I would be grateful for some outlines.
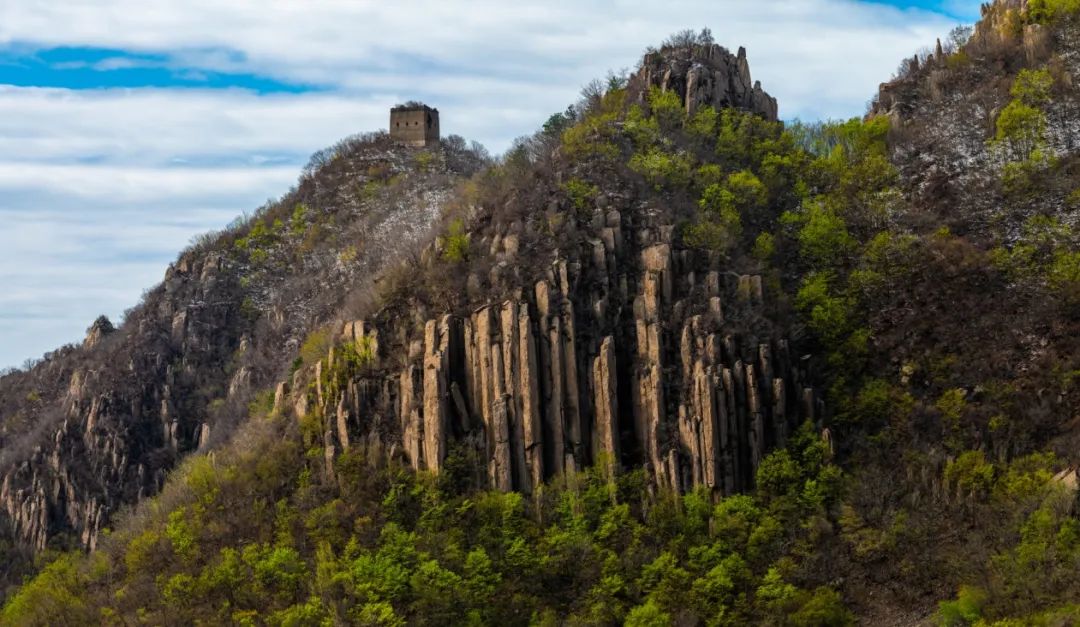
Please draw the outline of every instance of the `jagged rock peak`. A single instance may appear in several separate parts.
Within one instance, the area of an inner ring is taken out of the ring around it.
[[[917,54],[905,60],[892,79],[879,85],[878,94],[871,104],[867,118],[887,114],[895,124],[901,124],[912,114],[920,98],[940,99],[948,85],[960,83],[952,76],[965,71],[967,61],[972,58],[979,59],[990,57],[1001,59],[1011,55],[1015,59],[1025,59],[1029,65],[1036,65],[1039,60],[1045,61],[1053,51],[1054,40],[1049,29],[1044,25],[1028,20],[1029,0],[996,0],[981,5],[981,17],[970,30],[966,41],[951,41],[948,46],[943,46],[939,38],[931,54]],[[949,61],[950,55],[962,53],[958,63],[952,66]],[[1004,72],[1004,65],[998,68]]]
[[[637,72],[630,80],[631,93],[642,99],[650,86],[654,86],[664,90],[673,89],[684,102],[687,112],[691,114],[701,105],[710,105],[717,108],[733,107],[754,112],[773,122],[778,118],[778,102],[761,88],[760,81],[752,81],[745,49],[740,47],[736,56],[720,45],[706,42],[681,45],[667,45],[658,50],[651,50],[645,54]]]
[[[107,316],[102,315],[97,318],[87,330],[87,334],[84,341],[84,346],[88,348],[92,347],[99,343],[104,337],[113,332],[115,328]]]

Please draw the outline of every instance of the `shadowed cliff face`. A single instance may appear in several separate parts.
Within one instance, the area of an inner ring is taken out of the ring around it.
[[[747,489],[765,452],[781,444],[795,426],[821,412],[806,369],[792,352],[784,329],[769,325],[761,276],[735,272],[725,257],[704,255],[682,243],[676,228],[680,211],[660,205],[613,173],[593,200],[576,208],[565,204],[557,182],[537,181],[537,195],[526,201],[518,192],[511,201],[525,210],[506,218],[489,209],[472,216],[471,263],[462,263],[460,289],[448,306],[423,306],[419,297],[402,308],[336,327],[342,341],[364,354],[362,367],[338,346],[322,361],[278,385],[276,408],[312,421],[325,448],[326,472],[332,474],[335,455],[361,445],[371,457],[387,451],[402,455],[413,468],[440,471],[455,443],[464,443],[484,462],[489,487],[530,492],[547,479],[603,461],[614,467],[646,467],[658,486],[681,491],[704,485],[726,495]],[[689,115],[703,107],[740,108],[775,121],[776,102],[751,81],[744,49],[736,57],[718,45],[693,45],[648,53],[627,86],[627,101],[644,100],[649,87],[677,93]],[[446,243],[436,240],[421,258],[426,266],[445,265]],[[569,178],[574,173],[557,161],[538,177]],[[545,237],[552,216],[560,216],[561,233]]]
[[[467,440],[485,462],[491,487],[529,492],[548,478],[604,460],[618,467],[646,466],[659,485],[680,491],[704,485],[728,495],[749,488],[760,459],[798,424],[819,414],[818,403],[805,371],[782,331],[762,328],[759,318],[765,314],[761,276],[725,272],[722,265],[675,244],[665,215],[653,216],[613,197],[596,209],[596,219],[582,230],[579,247],[563,247],[553,256],[526,260],[544,269],[542,279],[504,300],[475,299],[465,315],[444,314],[418,325],[387,318],[344,324],[343,340],[371,351],[371,361],[356,369],[338,347],[324,361],[279,387],[279,409],[320,420],[330,474],[335,454],[361,445],[370,457],[398,446],[413,468],[440,471],[454,440]],[[478,243],[505,264],[525,263],[518,250],[522,235],[514,226],[485,237]]]
[[[200,241],[170,266],[161,284],[152,289],[116,330],[104,317],[93,323],[83,345],[60,348],[31,369],[0,378],[0,505],[6,535],[39,551],[52,542],[94,549],[99,532],[118,509],[157,492],[176,461],[190,453],[224,442],[262,389],[287,369],[308,329],[338,312],[357,307],[370,298],[371,279],[385,264],[408,255],[427,240],[450,191],[482,162],[484,156],[468,152],[459,140],[420,152],[397,147],[384,134],[351,139],[317,156],[296,189],[247,220]]]

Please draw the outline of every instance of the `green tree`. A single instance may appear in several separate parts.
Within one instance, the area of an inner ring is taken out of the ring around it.
[[[632,609],[627,616],[624,627],[669,627],[672,623],[670,614],[663,611],[654,601],[650,599],[643,604]]]
[[[1043,142],[1046,126],[1046,118],[1044,113],[1037,108],[1018,100],[1012,100],[999,114],[996,123],[995,141],[1000,145],[1006,145],[1015,154],[1025,159]]]

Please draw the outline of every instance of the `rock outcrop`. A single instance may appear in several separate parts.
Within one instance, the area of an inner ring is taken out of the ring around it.
[[[290,404],[323,417],[329,450],[341,451],[364,441],[368,455],[399,451],[413,468],[440,472],[456,442],[472,446],[486,465],[488,486],[531,493],[545,480],[604,460],[614,469],[645,466],[657,486],[681,491],[704,485],[726,495],[750,488],[757,467],[769,449],[781,445],[796,424],[821,416],[820,402],[782,333],[760,326],[767,304],[760,276],[723,273],[719,262],[675,245],[672,227],[633,211],[598,211],[596,238],[586,238],[580,249],[556,251],[541,274],[533,284],[505,290],[510,296],[480,303],[467,313],[438,315],[420,323],[378,314],[373,321],[346,324],[342,339],[353,340],[356,327],[378,335],[382,351],[371,366],[350,374],[348,383],[329,393],[295,385],[301,396]],[[513,226],[488,237],[493,243],[516,239]],[[323,381],[334,356],[314,367]]]
[[[650,86],[665,90],[673,90],[684,103],[688,114],[693,114],[699,106],[708,105],[718,108],[731,107],[754,112],[771,121],[778,120],[778,102],[763,90],[759,81],[752,81],[745,49],[740,47],[736,56],[718,44],[670,46],[645,54],[638,71],[631,79],[629,88],[642,99]]]
[[[119,339],[117,346],[100,347],[110,355],[108,360],[75,370],[53,416],[54,424],[42,422],[41,427],[51,436],[29,448],[7,447],[0,471],[0,504],[11,522],[15,536],[36,549],[44,549],[50,537],[61,529],[70,530],[82,545],[92,549],[110,512],[158,491],[168,468],[179,455],[206,445],[210,432],[203,407],[198,408],[195,391],[205,385],[207,376],[214,376],[210,365],[233,352],[239,344],[235,307],[225,303],[231,286],[220,275],[220,258],[194,259],[187,256],[172,266],[166,275],[158,312],[162,320],[172,320],[169,334],[153,328],[144,320],[145,329]],[[105,337],[120,333],[102,316],[88,331],[84,347],[97,348]],[[238,394],[247,378],[243,367],[232,376],[232,395]]]
[[[480,164],[466,149],[445,146],[429,150],[436,158],[418,175],[411,154],[396,147],[386,134],[350,139],[322,155],[328,162],[308,172],[276,208],[289,220],[298,206],[316,208],[323,223],[337,219],[336,238],[317,239],[318,229],[275,235],[280,241],[260,252],[281,258],[263,261],[264,269],[226,240],[208,241],[182,254],[117,329],[103,316],[93,323],[81,345],[61,348],[32,368],[0,378],[0,528],[3,538],[35,550],[45,549],[53,538],[92,549],[112,513],[157,492],[178,459],[228,440],[234,426],[247,416],[251,401],[264,398],[267,387],[280,378],[308,331],[333,315],[350,289],[364,290],[364,278],[377,273],[382,264],[426,241],[444,198],[458,181]],[[366,443],[348,435],[363,430],[357,421],[390,396],[359,381],[350,387],[347,405],[332,399],[333,428],[326,435],[336,455]],[[271,390],[276,410],[308,411],[292,380]],[[378,352],[379,335],[370,329],[349,327],[351,341],[363,340],[366,350]],[[442,441],[433,427],[425,432],[435,447]],[[293,251],[306,238],[311,249],[298,256]],[[424,415],[421,395],[416,415]],[[311,404],[329,402],[324,395]]]
[[[102,315],[97,318],[91,326],[87,329],[87,333],[83,343],[84,347],[91,348],[99,343],[107,336],[116,330],[107,316]]]

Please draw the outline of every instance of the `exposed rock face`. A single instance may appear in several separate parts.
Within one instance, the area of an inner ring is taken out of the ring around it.
[[[710,105],[716,108],[731,107],[747,110],[758,114],[773,122],[778,119],[777,101],[762,89],[760,83],[752,81],[745,49],[740,47],[736,56],[718,44],[668,47],[645,55],[638,73],[631,78],[630,91],[642,98],[649,87],[675,91],[683,101],[689,114],[693,114],[701,105]]]
[[[981,18],[974,26],[970,40],[963,47],[967,57],[993,56],[1003,54],[1002,49],[1016,44],[1029,65],[1037,66],[1052,54],[1054,48],[1065,53],[1062,57],[1069,58],[1074,56],[1069,49],[1076,45],[1070,41],[1053,41],[1048,28],[1039,24],[1023,24],[1023,17],[1028,9],[1028,0],[996,0],[981,5]],[[949,89],[962,82],[956,76],[957,72],[948,70],[951,48],[946,50],[938,39],[933,53],[921,60],[918,55],[904,61],[898,76],[887,82],[880,84],[878,94],[871,106],[868,116],[889,115],[895,125],[915,115],[917,106],[925,106],[926,101],[935,103],[947,98]],[[1068,83],[1072,81],[1066,66],[1059,66],[1064,72],[1060,79]],[[963,59],[958,65],[962,66],[968,59]]]
[[[229,282],[219,277],[220,260],[182,258],[166,273],[158,315],[172,325],[167,330],[147,329],[119,339],[121,344],[99,347],[109,352],[104,362],[75,370],[58,405],[53,424],[41,424],[50,437],[25,450],[7,446],[1,467],[0,504],[11,522],[15,536],[39,551],[58,529],[68,529],[86,547],[92,549],[109,512],[159,490],[166,471],[178,455],[205,446],[210,436],[210,425],[199,419],[206,411],[194,412],[194,391],[206,382],[202,377],[214,372],[205,366],[233,352],[239,344],[238,327],[234,322],[235,307],[228,303]],[[89,328],[84,348],[98,348],[106,336],[120,333],[102,316]],[[228,383],[234,394],[247,387],[249,373],[240,367]],[[131,350],[132,343],[139,343],[141,350]]]
[[[87,334],[84,343],[84,347],[91,348],[97,345],[103,338],[112,333],[115,329],[108,317],[101,315],[94,322],[87,330]]]
[[[466,150],[448,145],[428,149],[436,158],[419,174],[410,152],[398,149],[387,135],[352,138],[322,155],[320,166],[305,173],[300,182],[275,208],[288,217],[299,204],[340,225],[334,236],[314,241],[313,249],[295,257],[290,235],[269,250],[271,271],[260,271],[228,241],[209,241],[182,254],[118,329],[103,317],[94,322],[81,345],[61,348],[32,368],[0,378],[0,546],[10,540],[39,551],[59,535],[93,549],[100,529],[115,510],[158,492],[172,466],[185,455],[227,441],[234,426],[248,414],[249,402],[283,376],[307,332],[333,317],[352,288],[359,292],[384,263],[423,245],[444,201],[462,175],[469,175],[482,162]],[[345,404],[335,390],[319,389],[315,399],[298,393],[309,381],[292,378],[273,392],[274,410],[304,414],[318,403],[329,407],[334,420],[323,432],[334,454],[370,447],[369,441],[349,434],[373,434],[371,411],[397,415],[378,403],[397,402],[398,384],[391,394],[366,382],[353,382]],[[363,342],[364,351],[379,354],[379,335],[363,326],[349,328],[347,341]],[[421,363],[417,361],[416,417],[424,416]],[[437,447],[441,440],[434,429],[427,430]],[[382,431],[398,434],[397,424]]]
[[[821,413],[817,397],[781,334],[755,327],[766,305],[760,277],[720,272],[719,263],[673,245],[673,227],[611,209],[601,214],[602,237],[584,240],[580,250],[556,251],[545,272],[527,289],[509,289],[509,297],[483,304],[464,315],[443,314],[421,324],[390,317],[355,324],[392,340],[379,361],[334,396],[310,394],[311,411],[322,411],[331,448],[339,451],[361,441],[383,452],[400,451],[412,467],[440,472],[455,440],[473,446],[485,462],[490,487],[529,493],[545,480],[607,459],[613,470],[645,465],[657,486],[681,491],[704,485],[726,495],[750,488],[757,467],[770,448],[781,445],[794,426]],[[342,420],[343,408],[356,407],[356,420]],[[514,232],[492,235],[503,242]]]

